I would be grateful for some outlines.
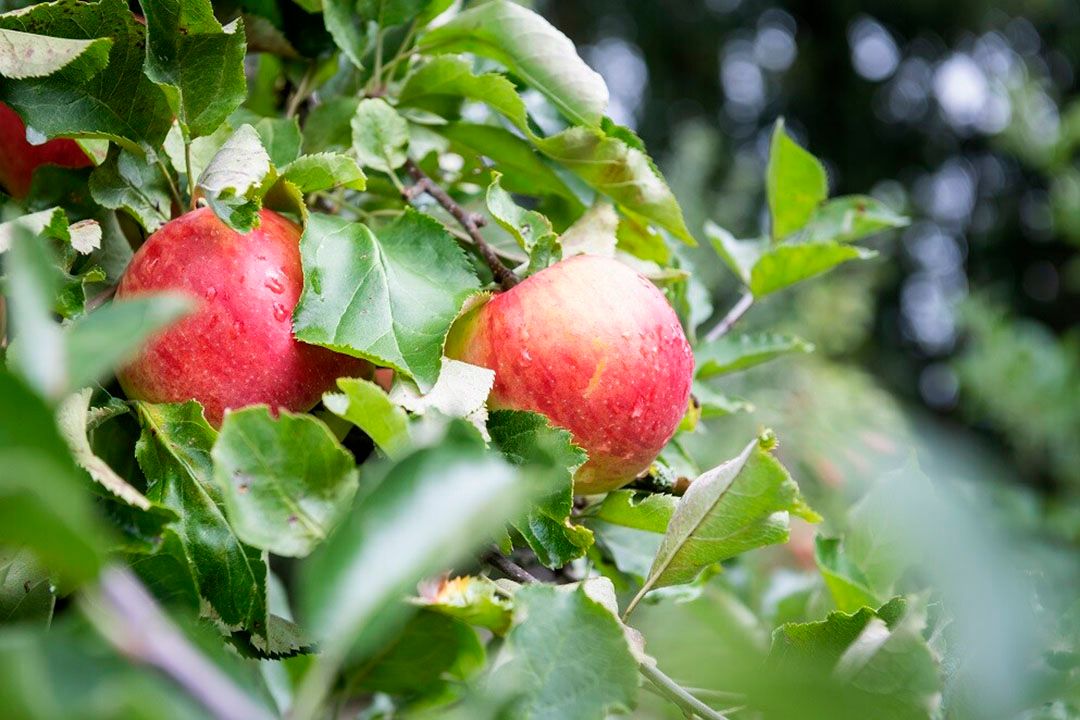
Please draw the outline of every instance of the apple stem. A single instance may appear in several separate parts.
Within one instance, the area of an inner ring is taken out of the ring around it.
[[[414,181],[412,186],[403,190],[403,195],[409,202],[422,193],[426,193],[434,199],[461,224],[497,280],[504,290],[509,289],[520,282],[516,274],[502,263],[494,250],[480,235],[478,228],[486,224],[486,220],[481,215],[466,211],[440,186],[427,175],[412,158],[406,160],[405,168]]]
[[[718,323],[706,334],[704,338],[706,342],[710,342],[715,341],[729,332],[735,324],[750,308],[755,300],[751,292],[747,291],[741,297],[738,301]]]

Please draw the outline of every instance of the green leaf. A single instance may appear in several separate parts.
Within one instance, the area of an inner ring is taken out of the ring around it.
[[[667,530],[670,520],[678,505],[678,498],[672,495],[657,493],[641,493],[630,490],[617,490],[607,494],[602,502],[589,512],[589,516],[605,522],[634,529],[663,534]]]
[[[486,402],[494,383],[495,373],[490,369],[443,357],[438,379],[433,387],[424,394],[412,383],[397,377],[389,395],[391,400],[415,415],[423,415],[431,410],[447,417],[464,419],[474,426],[487,439],[487,411]]]
[[[91,73],[97,63],[78,60],[45,77],[0,82],[0,100],[12,106],[32,128],[50,138],[61,136],[93,137],[110,139],[132,150],[152,152],[160,146],[169,128],[171,113],[165,95],[143,72],[144,30],[122,0],[104,0],[88,3],[75,0],[61,0],[51,3],[39,3],[24,11],[0,15],[0,28],[79,40],[110,38],[109,63],[103,70]]]
[[[559,240],[564,256],[568,257],[578,254],[584,254],[611,257],[615,256],[618,239],[619,218],[613,206],[609,203],[600,201],[596,203],[583,214],[561,235]]]
[[[608,101],[608,91],[602,78],[579,57],[572,42],[540,15],[515,3],[496,0],[466,10],[438,28],[427,33],[420,39],[420,50],[431,53],[469,52],[496,60],[531,87],[541,92],[573,123],[599,127]]]
[[[779,240],[803,228],[820,204],[826,200],[828,193],[828,182],[824,166],[812,155],[800,146],[785,132],[781,118],[775,125],[771,140],[769,161],[766,172],[766,190],[772,222],[771,235],[774,240]]]
[[[485,576],[463,576],[450,579],[445,579],[425,590],[423,585],[421,597],[413,599],[415,604],[428,609],[463,621],[471,625],[485,628],[498,635],[503,635],[510,628],[512,617],[512,603],[501,594],[496,584]]]
[[[16,226],[11,247],[4,255],[5,289],[9,305],[9,318],[14,336],[6,357],[10,367],[20,373],[36,391],[50,398],[59,398],[67,388],[67,369],[63,335],[60,327],[52,318],[53,299],[58,287],[59,273],[50,258],[49,248],[24,228]]]
[[[752,404],[739,398],[734,398],[718,392],[701,382],[694,382],[692,390],[692,399],[696,402],[701,419],[722,417],[741,412],[753,412],[755,408]]]
[[[87,78],[91,77],[107,65],[111,40],[107,38],[91,39],[70,39],[4,29],[0,29],[0,76],[15,80],[48,76],[78,61],[78,69]]]
[[[768,245],[767,239],[738,240],[730,232],[710,221],[705,222],[704,231],[712,246],[722,260],[728,267],[745,285],[749,286],[751,279],[751,271]]]
[[[219,436],[213,447],[214,474],[229,521],[242,542],[281,556],[304,557],[324,540],[346,511],[357,487],[357,471],[352,456],[337,441],[325,424],[312,416],[284,411],[275,419],[265,405],[226,412]]]
[[[116,146],[112,146],[105,162],[98,166],[91,174],[88,186],[94,201],[106,208],[123,210],[137,221],[150,234],[171,219],[172,200],[163,169]]]
[[[815,561],[838,609],[843,612],[854,612],[865,606],[877,606],[882,601],[867,587],[868,583],[861,571],[850,560],[847,556],[841,540],[837,538],[828,538],[818,535],[815,539]]]
[[[160,602],[172,608],[195,615],[200,613],[201,603],[195,569],[179,533],[164,524],[176,522],[177,514],[155,505],[150,513],[142,513],[138,520],[146,521],[147,516],[163,526],[155,530],[154,542],[144,547],[128,548],[125,557],[132,570]]]
[[[267,630],[265,636],[250,633],[242,630],[234,632],[228,637],[228,642],[238,649],[243,656],[261,659],[280,660],[301,655],[308,655],[317,652],[317,647],[301,627],[292,621],[271,613],[268,617]]]
[[[743,370],[791,353],[813,353],[814,345],[794,335],[766,333],[736,335],[727,335],[703,346],[698,347],[695,353],[696,374],[698,378],[707,378]]]
[[[130,505],[148,511],[151,506],[149,500],[120,476],[103,460],[94,453],[88,438],[88,420],[92,390],[88,387],[74,393],[63,401],[57,409],[57,420],[60,431],[70,450],[77,464],[87,471],[91,478],[114,495]]]
[[[354,160],[346,155],[334,153],[319,153],[300,157],[289,164],[280,172],[283,178],[295,184],[300,191],[304,193],[330,189],[341,186],[354,190],[363,191],[366,186],[366,176]]]
[[[376,33],[370,29],[370,20],[357,13],[357,0],[322,0],[323,19],[327,30],[336,44],[357,69],[363,69],[363,59]]]
[[[525,209],[516,204],[510,194],[501,188],[500,181],[502,173],[492,172],[493,179],[487,190],[486,203],[489,211],[498,224],[514,238],[520,247],[529,254],[529,274],[540,270],[561,259],[562,254],[558,239],[549,220],[539,212]]]
[[[349,421],[364,431],[389,458],[400,458],[411,446],[408,416],[376,383],[360,378],[339,378],[337,384],[342,393],[326,393],[323,397],[324,405],[332,412]]]
[[[463,57],[445,56],[430,59],[415,70],[407,77],[398,99],[401,105],[436,110],[441,108],[441,102],[447,97],[468,99],[483,102],[505,116],[522,132],[532,135],[528,122],[526,108],[513,83],[500,73],[490,73],[474,74],[471,63]]]
[[[68,370],[68,388],[77,388],[103,379],[129,359],[150,336],[194,309],[194,305],[188,296],[176,292],[156,294],[114,301],[97,309],[73,322],[64,329]]]
[[[331,151],[342,151],[352,147],[351,119],[355,116],[359,101],[356,97],[335,97],[330,98],[311,109],[303,129],[303,150],[308,153],[315,153]]]
[[[304,566],[301,601],[312,627],[325,642],[324,652],[340,656],[351,646],[356,654],[370,651],[386,638],[409,612],[401,601],[420,579],[467,556],[499,530],[507,520],[522,511],[529,499],[529,488],[519,480],[512,468],[495,455],[486,452],[481,437],[469,426],[456,421],[439,444],[417,451],[395,464],[383,464],[365,479],[364,490],[344,524]]]
[[[639,681],[637,663],[620,623],[607,608],[589,596],[582,585],[568,592],[545,585],[527,585],[515,592],[514,626],[507,638],[494,680],[518,691],[521,696],[512,713],[513,717],[596,720],[629,710],[635,705]]]
[[[67,583],[76,584],[90,579],[96,575],[104,559],[104,541],[108,532],[94,514],[85,487],[58,431],[52,411],[23,383],[7,372],[0,371],[0,395],[4,400],[0,405],[0,545],[10,547],[26,546],[47,567]]]
[[[30,551],[25,548],[0,547],[0,625],[19,622],[41,622],[47,626],[52,618],[56,597],[48,572],[38,561]]]
[[[827,271],[850,260],[873,258],[878,254],[871,250],[851,245],[832,242],[814,242],[775,245],[763,254],[754,266],[751,273],[749,286],[755,297],[761,297]]]
[[[276,179],[276,175],[268,154],[256,130],[250,125],[245,124],[240,126],[216,153],[198,180],[198,192],[202,195],[219,218],[238,232],[250,232],[258,223],[258,213],[262,206],[262,198]]]
[[[701,475],[691,483],[672,517],[646,582],[632,605],[650,589],[691,582],[705,568],[755,548],[788,541],[788,513],[793,513],[811,522],[820,521],[819,517],[802,499],[797,484],[770,452],[776,439],[767,433],[753,441],[735,458]]]
[[[213,134],[203,137],[195,138],[186,146],[190,151],[192,177],[199,179],[207,167],[224,144],[234,134],[234,130],[228,123],[221,125]],[[177,170],[182,182],[186,183],[187,156],[183,135],[178,124],[174,122],[170,128],[163,145],[163,149],[173,167]]]
[[[243,102],[247,92],[244,66],[247,44],[241,19],[223,28],[216,18],[210,0],[139,0],[145,16],[147,29],[145,61],[146,75],[164,89],[186,139],[212,134]]]
[[[310,215],[300,244],[305,278],[304,289],[294,314],[294,331],[298,339],[371,360],[379,365],[391,367],[413,378],[423,390],[430,389],[438,376],[443,344],[450,326],[466,298],[478,289],[478,283],[464,254],[445,229],[436,220],[410,210],[375,234],[364,225],[321,214]]]
[[[548,568],[558,568],[577,558],[582,557],[593,542],[592,532],[583,526],[572,522],[569,517],[573,509],[573,474],[587,459],[585,452],[575,445],[568,431],[553,427],[542,414],[519,411],[500,410],[491,413],[488,428],[493,443],[511,463],[543,478],[542,483],[555,489],[539,499],[524,519],[518,520],[513,524],[535,552],[539,561]]]
[[[211,449],[218,435],[206,421],[200,406],[193,401],[183,404],[135,404],[144,429],[136,447],[136,456],[149,484],[146,493],[150,500],[176,512],[180,519],[174,526],[195,573],[200,593],[226,625],[244,628],[256,634],[265,634],[267,618],[266,593],[266,563],[261,551],[242,543],[226,519],[223,496],[213,478]]]
[[[284,118],[262,117],[242,109],[230,116],[230,123],[234,128],[248,122],[255,129],[274,167],[283,167],[299,159],[302,142],[302,134],[296,118]]]
[[[450,682],[464,680],[481,668],[486,658],[484,647],[474,630],[463,622],[435,612],[421,611],[414,616],[394,639],[356,667],[343,672],[348,687],[371,692],[383,692],[396,695],[429,696],[441,694]]]
[[[896,213],[875,198],[861,195],[855,195],[836,198],[819,207],[811,218],[805,230],[805,239],[812,242],[822,241],[843,242],[852,242],[888,229],[903,227],[909,225],[909,219]]]
[[[384,172],[389,172],[403,165],[406,159],[409,137],[408,122],[383,100],[378,98],[370,98],[361,101],[351,122],[353,137],[353,149],[362,165]]]

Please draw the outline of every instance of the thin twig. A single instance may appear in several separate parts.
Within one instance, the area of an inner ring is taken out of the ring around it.
[[[478,229],[484,222],[482,217],[466,211],[440,186],[436,183],[411,158],[406,160],[405,168],[416,183],[402,193],[409,202],[421,193],[426,193],[434,199],[461,224],[491,270],[495,278],[504,289],[509,289],[520,281],[516,275],[500,261],[494,250],[481,236]]]
[[[113,566],[105,569],[94,594],[81,598],[81,607],[93,626],[122,654],[133,660],[156,668],[168,676],[208,710],[218,720],[268,720],[273,717],[191,644],[160,608],[154,599],[129,569]]]
[[[750,308],[754,301],[753,295],[748,290],[739,300],[717,324],[705,336],[705,341],[710,342],[714,341],[721,337],[731,330],[734,325]]]
[[[288,100],[285,112],[285,119],[291,119],[296,115],[300,107],[310,94],[309,86],[314,77],[317,66],[313,61],[308,67],[296,88]]]
[[[669,700],[685,711],[691,717],[696,715],[707,720],[728,720],[724,715],[716,711],[692,695],[677,683],[654,666],[646,663],[642,663],[638,666],[642,674]]]
[[[185,138],[185,164],[190,205],[190,210],[194,210],[196,201],[195,193],[196,187],[196,180],[193,175],[192,168],[191,143],[190,139]]]
[[[491,565],[510,578],[521,583],[537,583],[541,581],[537,578],[505,556],[497,549],[497,548],[493,548],[482,557],[483,561]]]
[[[179,190],[166,166],[159,156],[157,163],[168,184],[172,198],[175,202],[179,213],[183,208],[183,202]],[[171,211],[168,216],[165,216],[166,221],[171,218]]]

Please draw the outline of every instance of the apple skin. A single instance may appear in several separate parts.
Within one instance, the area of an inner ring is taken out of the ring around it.
[[[32,145],[25,139],[26,127],[20,116],[8,105],[0,102],[0,185],[15,199],[25,198],[29,191],[34,170],[40,165],[51,164],[72,168],[91,167],[92,162],[75,141],[65,138],[50,140],[41,145]]]
[[[303,286],[298,227],[277,213],[262,209],[260,226],[243,235],[226,226],[209,208],[200,208],[169,222],[152,235],[135,254],[115,293],[119,299],[156,291],[178,291],[198,299],[198,310],[151,339],[133,361],[118,373],[121,385],[131,398],[153,402],[182,402],[193,398],[203,404],[208,422],[219,428],[225,409],[257,404],[301,412],[313,407],[340,376],[370,375],[369,363],[294,339],[291,316]]]
[[[462,317],[448,336],[447,356],[494,370],[497,375],[488,405],[494,409],[528,410],[544,414],[552,423],[570,431],[576,443],[589,453],[589,461],[575,474],[575,493],[586,494],[605,492],[624,485],[646,470],[674,433],[687,409],[694,366],[693,355],[675,312],[660,291],[644,277],[614,259],[582,255],[567,259],[539,272]]]

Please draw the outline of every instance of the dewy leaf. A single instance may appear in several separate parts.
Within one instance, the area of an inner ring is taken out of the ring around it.
[[[0,29],[0,76],[15,80],[46,77],[79,60],[82,70],[88,79],[107,65],[111,42],[109,38],[89,39],[70,39],[4,29]]]
[[[140,0],[147,26],[145,66],[147,76],[165,89],[177,118],[188,139],[210,134],[245,100],[247,90],[244,67],[247,44],[241,20],[237,20],[223,28],[216,18],[210,0]]]
[[[104,547],[108,532],[95,515],[85,486],[56,427],[53,413],[30,388],[6,371],[0,370],[0,482],[0,546],[29,548],[42,563],[66,582],[77,583],[92,579],[104,561]]]
[[[136,220],[149,234],[171,219],[171,207],[172,201],[167,183],[160,167],[117,146],[112,146],[105,162],[97,167],[91,174],[88,186],[94,201],[106,208],[123,210]]]
[[[874,251],[852,245],[833,242],[797,242],[774,245],[761,255],[751,271],[749,286],[755,297],[761,297],[832,269],[838,265],[856,259],[867,259],[877,256]]]
[[[335,153],[319,153],[300,157],[285,166],[281,172],[283,178],[295,184],[301,192],[305,193],[329,189],[340,186],[354,190],[363,191],[366,186],[366,177],[354,159],[346,155]]]
[[[87,434],[87,426],[90,401],[92,392],[91,388],[85,388],[72,394],[61,403],[57,410],[57,421],[61,434],[66,442],[76,462],[98,483],[111,493],[130,505],[146,511],[151,507],[149,500],[114,471],[106,462],[96,455],[91,447]]]
[[[398,114],[396,110],[380,98],[368,98],[360,102],[351,122],[353,137],[353,149],[362,165],[384,172],[389,172],[401,166],[407,158],[407,151],[409,136],[407,121]]]
[[[553,230],[551,223],[543,214],[533,210],[526,210],[515,203],[511,195],[500,186],[501,173],[492,172],[493,179],[487,190],[486,203],[489,211],[498,224],[513,236],[519,246],[529,254],[529,273],[538,271],[561,259],[562,255],[557,236]]]
[[[598,127],[608,102],[608,91],[603,79],[580,58],[572,42],[540,15],[517,4],[503,0],[497,0],[467,9],[443,25],[424,35],[419,42],[421,50],[432,53],[469,52],[496,60],[531,87],[541,92],[573,123]]]
[[[213,448],[214,474],[230,522],[243,542],[281,556],[304,557],[323,541],[347,510],[357,486],[357,470],[352,456],[341,446],[325,424],[313,416],[282,411],[276,420],[265,405],[226,412],[219,436]]]
[[[265,634],[267,621],[266,588],[267,565],[262,552],[241,542],[226,518],[223,498],[214,480],[211,453],[217,434],[206,421],[200,406],[193,401],[184,404],[156,405],[140,402],[135,405],[144,428],[136,447],[136,458],[148,481],[147,498],[176,512],[181,519],[174,525],[195,573],[200,593],[226,625],[243,628],[257,634]]]
[[[22,548],[0,547],[0,624],[39,622],[47,626],[51,620],[56,598],[48,572],[28,549]]]
[[[819,207],[806,227],[804,235],[806,240],[812,242],[818,241],[851,242],[888,229],[903,227],[909,224],[909,219],[896,213],[875,198],[861,195],[855,195],[836,198]]]
[[[539,476],[543,484],[554,489],[538,499],[525,518],[515,521],[514,525],[535,552],[539,561],[548,568],[558,568],[583,555],[593,543],[593,534],[589,529],[570,520],[573,504],[573,474],[587,459],[585,452],[573,444],[569,431],[553,427],[543,415],[529,412],[500,410],[492,413],[488,425],[492,442],[512,464],[526,468],[527,474]]]
[[[600,720],[612,714],[629,711],[635,704],[638,688],[638,665],[619,621],[607,608],[589,596],[582,585],[568,592],[547,585],[527,585],[515,592],[514,627],[508,635],[492,681],[519,692],[521,696],[512,713],[514,717],[542,719],[574,718],[578,720]]]
[[[400,599],[410,593],[420,579],[460,560],[485,542],[528,504],[530,491],[498,456],[487,452],[479,435],[464,423],[454,423],[439,444],[417,451],[395,464],[383,464],[375,474],[365,477],[364,490],[340,529],[304,564],[301,601],[311,626],[324,641],[324,653],[341,655],[348,647],[359,654],[373,649],[397,627],[410,610]]]
[[[672,495],[657,493],[644,494],[629,490],[616,490],[608,494],[599,505],[590,511],[589,516],[605,522],[639,530],[662,534],[666,532],[671,518],[678,505],[678,498]]]
[[[64,329],[68,374],[68,388],[77,388],[102,379],[130,358],[151,335],[194,309],[191,298],[179,293],[159,293],[111,302],[74,321]]]
[[[739,371],[764,363],[781,356],[792,353],[813,353],[814,345],[794,335],[767,333],[757,333],[734,336],[729,334],[717,340],[698,347],[695,353],[696,374],[698,378],[707,378]]]
[[[472,625],[488,629],[498,635],[503,635],[509,629],[512,618],[512,603],[502,595],[494,582],[485,576],[462,576],[451,579],[444,578],[436,583],[421,587],[421,596],[414,599],[415,604],[460,620]]]
[[[364,431],[389,458],[398,458],[408,450],[411,444],[408,416],[376,383],[360,378],[338,378],[337,384],[342,393],[326,393],[323,397],[324,405],[332,412],[349,421]]]
[[[465,255],[444,228],[436,220],[410,210],[375,235],[367,226],[335,217],[314,213],[310,215],[300,244],[305,279],[303,292],[294,313],[294,331],[299,340],[324,346],[394,368],[413,378],[422,390],[430,390],[438,377],[444,339],[463,302],[478,289],[478,282]]]
[[[428,410],[435,410],[449,417],[461,418],[472,424],[487,439],[487,412],[486,401],[494,384],[495,373],[490,369],[444,357],[438,379],[433,387],[426,393],[422,393],[411,383],[397,379],[389,395],[391,400],[412,413],[423,416]]]
[[[812,522],[820,521],[819,517],[804,501],[795,482],[770,451],[776,440],[769,432],[753,441],[735,458],[703,474],[692,482],[673,515],[646,582],[632,603],[631,608],[651,589],[690,582],[706,567],[758,547],[785,542],[788,538],[789,512]]]
[[[110,38],[109,63],[104,69],[93,73],[81,58],[45,77],[0,82],[0,100],[12,106],[33,129],[49,138],[63,136],[95,137],[113,140],[133,150],[153,152],[160,147],[169,127],[171,114],[165,94],[143,72],[144,29],[135,20],[125,1],[103,0],[88,3],[75,0],[59,0],[58,2],[37,4],[21,12],[0,15],[0,28],[79,40]]]
[[[223,221],[239,232],[248,232],[257,225],[263,197],[276,177],[268,154],[256,130],[250,125],[245,124],[240,126],[218,151],[203,172],[198,182],[198,192],[204,196],[216,215]]]
[[[771,233],[773,240],[780,240],[803,228],[820,204],[826,200],[828,193],[828,182],[824,166],[811,154],[801,147],[785,132],[782,118],[776,122],[772,135],[769,160],[766,172],[766,190],[772,222]]]
[[[815,537],[815,562],[838,609],[843,612],[854,612],[865,606],[877,606],[881,600],[869,589],[867,581],[860,570],[850,560],[840,539],[819,536]]]

